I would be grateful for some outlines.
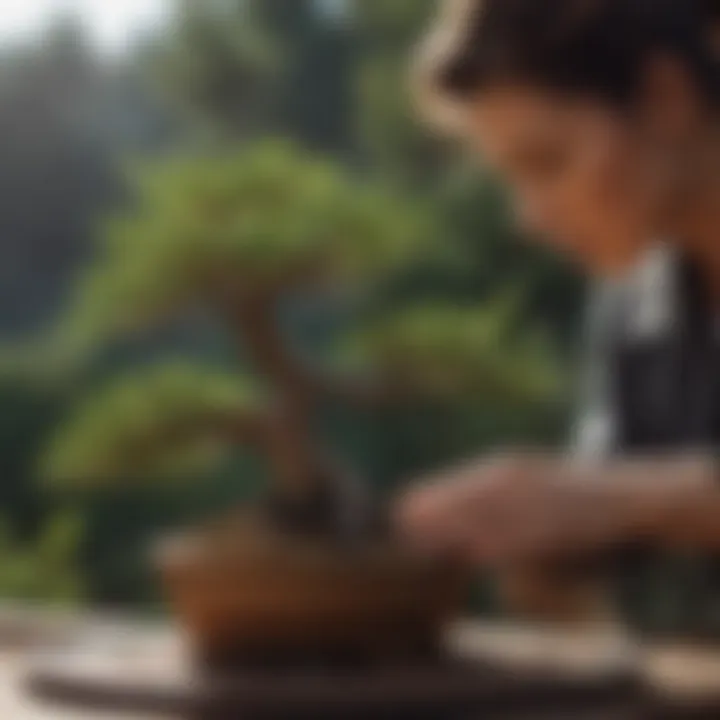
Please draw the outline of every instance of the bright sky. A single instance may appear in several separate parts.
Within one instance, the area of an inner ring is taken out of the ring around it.
[[[53,16],[70,10],[81,17],[100,47],[113,51],[121,49],[135,32],[145,30],[159,24],[166,17],[173,4],[172,0],[0,0],[0,42],[22,38],[42,30]]]

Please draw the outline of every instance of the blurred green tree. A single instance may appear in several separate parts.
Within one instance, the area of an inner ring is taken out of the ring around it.
[[[388,401],[467,402],[469,397],[496,398],[517,407],[556,400],[557,378],[546,347],[513,341],[505,331],[505,317],[490,307],[403,307],[356,331],[347,363],[328,368],[297,351],[282,308],[312,298],[337,305],[348,299],[350,287],[368,293],[417,264],[446,250],[422,207],[381,187],[355,179],[346,172],[287,143],[269,141],[235,153],[173,160],[146,167],[137,177],[138,203],[135,211],[110,221],[99,254],[78,285],[74,303],[58,327],[58,339],[84,357],[117,335],[142,333],[178,314],[199,307],[225,327],[246,374],[179,363],[164,366],[117,381],[82,405],[58,434],[46,458],[46,471],[57,478],[89,481],[196,474],[204,464],[239,446],[250,446],[268,461],[273,487],[288,496],[298,488],[310,495],[330,478],[330,454],[319,436],[316,411],[326,399],[369,408]]]
[[[352,104],[352,85],[349,81],[354,61],[354,47],[348,28],[331,23],[318,12],[314,0],[297,0],[293,2],[270,0],[222,0],[200,4],[187,0],[181,3],[173,39],[156,59],[162,85],[188,113],[203,138],[237,141],[262,134],[291,134],[320,149],[345,154],[349,151]]]
[[[155,98],[149,95],[131,57],[98,58],[85,34],[83,25],[76,17],[60,14],[42,35],[2,43],[0,74],[0,226],[2,237],[0,272],[0,336],[4,344],[42,329],[64,298],[73,274],[89,254],[96,218],[124,198],[121,179],[116,168],[119,156],[128,151],[155,151],[166,142],[170,124]],[[75,387],[46,383],[51,358],[42,356],[42,347],[7,358],[4,347],[0,370],[0,466],[3,480],[0,490],[0,504],[12,542],[3,553],[3,568],[17,567],[10,555],[18,552],[18,565],[28,565],[27,577],[36,573],[38,589],[45,580],[33,556],[59,511],[55,499],[36,483],[37,454]],[[91,586],[81,551],[72,574],[82,574]],[[39,589],[30,593],[35,597],[43,593]]]
[[[200,4],[191,0],[185,0],[178,5],[178,13],[171,36],[162,52],[152,53],[151,60],[162,87],[203,135],[218,136],[224,139],[238,139],[258,131],[272,122],[278,91],[279,74],[282,68],[282,58],[273,38],[249,13],[244,3],[232,2],[209,2]]]
[[[417,119],[411,93],[410,69],[413,50],[427,26],[437,4],[431,0],[405,1],[390,3],[379,0],[361,0],[352,4],[353,28],[357,50],[353,82],[356,94],[356,137],[363,154],[367,156],[378,171],[402,182],[421,187],[437,183],[438,175],[447,165],[448,153]]]

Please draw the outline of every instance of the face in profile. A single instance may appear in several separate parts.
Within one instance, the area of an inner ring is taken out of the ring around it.
[[[518,84],[485,89],[469,108],[470,137],[485,161],[495,168],[511,190],[519,218],[530,233],[554,249],[582,263],[591,272],[615,277],[630,268],[648,245],[682,232],[682,204],[694,193],[703,161],[697,140],[704,126],[702,105],[693,90],[692,83],[677,66],[659,63],[649,75],[632,108],[622,108],[589,96],[565,94]]]
[[[487,91],[472,109],[471,137],[485,161],[496,169],[511,190],[517,213],[523,225],[535,237],[600,274],[616,275],[628,268],[659,231],[659,220],[664,199],[664,184],[651,157],[651,148],[641,129],[626,117],[601,104],[518,87]]]

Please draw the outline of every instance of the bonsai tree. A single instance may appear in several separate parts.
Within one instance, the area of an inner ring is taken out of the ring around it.
[[[341,340],[359,372],[340,371],[304,360],[285,330],[283,307],[310,293],[337,303],[348,287],[370,288],[443,250],[426,212],[416,204],[360,180],[287,144],[269,142],[221,156],[167,160],[143,168],[136,178],[137,203],[131,212],[110,220],[99,252],[80,280],[73,304],[57,328],[65,344],[86,355],[116,337],[142,332],[199,307],[221,324],[237,351],[237,369],[228,371],[175,362],[130,374],[84,401],[55,437],[46,457],[46,471],[57,479],[94,481],[153,476],[196,469],[239,445],[264,457],[269,468],[272,517],[284,529],[339,533],[358,532],[374,526],[362,482],[350,481],[349,469],[335,463],[317,428],[316,411],[328,399],[356,404],[467,399],[469,393],[500,395],[506,402],[547,398],[553,391],[554,374],[535,347],[520,347],[505,338],[505,317],[495,308],[403,307]]]

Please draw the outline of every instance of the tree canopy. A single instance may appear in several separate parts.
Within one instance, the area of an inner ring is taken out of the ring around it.
[[[87,352],[115,336],[145,328],[199,305],[222,324],[238,346],[248,348],[251,365],[235,375],[179,366],[158,368],[115,382],[80,406],[74,418],[59,434],[46,462],[50,473],[63,477],[101,479],[163,474],[172,469],[197,469],[199,460],[215,459],[221,450],[254,440],[267,455],[280,452],[262,441],[260,422],[264,406],[241,373],[255,375],[268,403],[291,403],[296,432],[307,433],[313,407],[324,393],[333,394],[332,384],[313,368],[305,368],[280,332],[277,306],[289,293],[322,295],[331,288],[371,287],[379,281],[406,274],[413,266],[449,249],[425,211],[402,195],[358,178],[334,164],[314,157],[287,143],[264,142],[222,155],[185,158],[153,163],[136,176],[137,204],[131,212],[110,222],[98,256],[86,271],[61,330]],[[397,311],[386,309],[378,322],[345,327],[345,336],[359,336],[353,344],[368,362],[372,377],[397,399],[467,400],[468,393],[521,402],[546,400],[554,391],[552,368],[538,349],[506,342],[505,316],[488,306],[417,305]],[[527,360],[530,350],[539,362],[529,370]]]
[[[174,159],[151,164],[135,175],[136,209],[107,223],[107,230],[96,257],[80,279],[73,303],[61,326],[61,334],[82,349],[115,335],[144,328],[201,304],[213,311],[225,312],[231,304],[258,293],[276,293],[317,283],[380,277],[413,261],[427,251],[431,221],[423,208],[375,186],[357,180],[331,163],[315,159],[289,143],[269,141],[218,156]]]

